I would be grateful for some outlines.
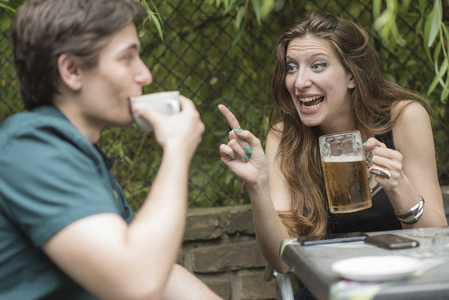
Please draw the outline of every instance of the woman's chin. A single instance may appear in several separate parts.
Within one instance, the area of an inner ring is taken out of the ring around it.
[[[322,114],[318,111],[320,110],[316,110],[313,113],[309,111],[303,112],[303,108],[299,113],[299,117],[300,117],[302,123],[306,126],[310,127],[319,126],[322,122],[323,121]]]
[[[305,126],[310,127],[315,127],[321,125],[321,122],[320,121],[316,121],[308,120],[301,119],[302,122]]]

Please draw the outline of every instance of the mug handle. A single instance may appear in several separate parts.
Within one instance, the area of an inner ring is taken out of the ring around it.
[[[370,193],[371,197],[374,197],[381,189],[382,191],[382,187],[381,185],[377,183],[375,187],[371,189],[370,188]]]
[[[180,110],[180,102],[176,100],[170,100],[166,102],[168,103],[167,104],[170,110],[170,114],[178,113]]]
[[[387,170],[383,168],[377,166],[373,166],[371,160],[371,152],[376,148],[381,146],[375,146],[368,150],[364,150],[365,154],[366,169],[368,174],[368,180],[370,180],[371,174],[372,174],[389,178],[391,177],[391,173]],[[377,183],[370,191],[371,197],[372,197],[378,193],[382,188],[382,186],[381,185]]]

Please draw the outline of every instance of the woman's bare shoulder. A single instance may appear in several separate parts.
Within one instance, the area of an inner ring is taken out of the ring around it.
[[[427,111],[424,106],[417,101],[411,100],[400,100],[395,103],[392,108],[391,112],[393,117],[398,117],[403,122],[407,122],[415,120],[415,121],[420,120],[428,119],[429,115]]]
[[[281,140],[282,134],[283,124],[284,123],[280,122],[271,127],[268,133],[266,143],[266,148],[265,148],[268,161],[272,161],[273,162],[279,147]]]
[[[421,141],[425,140],[430,143],[429,139],[432,135],[432,131],[430,117],[426,109],[417,101],[409,101],[406,100],[400,101],[392,108],[392,115],[398,117],[398,118],[393,128],[393,135],[397,149],[401,151],[408,151],[410,147],[419,147],[419,145],[415,145],[416,141]]]
[[[282,135],[283,128],[283,124],[284,123],[280,122],[271,127],[268,133],[267,140],[275,140],[279,141]]]

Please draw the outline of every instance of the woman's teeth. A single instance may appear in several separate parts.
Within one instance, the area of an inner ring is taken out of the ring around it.
[[[311,97],[300,98],[298,99],[302,102],[310,102],[318,99],[322,97],[323,96],[315,96]]]
[[[315,96],[311,97],[299,98],[302,108],[307,109],[313,109],[318,107],[324,98],[323,96]]]
[[[315,105],[306,105],[303,103],[301,103],[302,108],[307,109],[312,109],[316,108],[321,104],[319,103]]]

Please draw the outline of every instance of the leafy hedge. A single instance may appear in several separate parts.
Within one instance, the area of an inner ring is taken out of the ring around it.
[[[379,51],[385,72],[390,79],[405,87],[413,89],[425,95],[435,75],[433,66],[426,54],[421,31],[415,31],[421,16],[419,7],[410,6],[406,15],[395,18],[395,23],[405,43],[403,47],[380,37],[373,25],[373,9],[371,0],[351,1],[347,0],[331,1],[286,1],[282,6],[275,0],[276,8],[264,17],[256,14],[257,6],[248,5],[249,1],[231,1],[236,5],[226,10],[223,1],[160,0],[148,2],[149,6],[159,17],[160,30],[154,25],[159,21],[148,21],[140,31],[143,59],[153,74],[154,82],[144,89],[144,93],[177,89],[194,101],[207,128],[191,166],[189,197],[189,206],[195,207],[223,206],[248,203],[248,199],[244,186],[220,161],[218,150],[219,145],[227,141],[228,127],[216,108],[221,102],[231,108],[240,120],[242,127],[252,130],[264,142],[268,126],[268,118],[272,103],[271,86],[271,74],[274,57],[274,44],[279,34],[303,15],[315,10],[322,10],[352,19],[362,24],[372,35],[372,44]],[[132,205],[138,209],[147,193],[161,160],[161,153],[153,138],[144,134],[134,125],[128,129],[108,128],[103,132],[100,144],[115,161],[114,171]],[[11,55],[10,41],[4,37],[0,41],[0,64],[1,68],[0,85],[0,120],[12,113],[21,109]],[[446,129],[448,125],[447,106],[439,99],[443,88],[437,85],[432,93],[427,97],[434,110],[433,122],[435,142],[439,158],[440,183],[449,185],[449,159],[447,151],[448,139]],[[13,15],[11,11],[0,8],[0,33],[6,33]],[[8,3],[13,9],[21,3],[17,0]]]

